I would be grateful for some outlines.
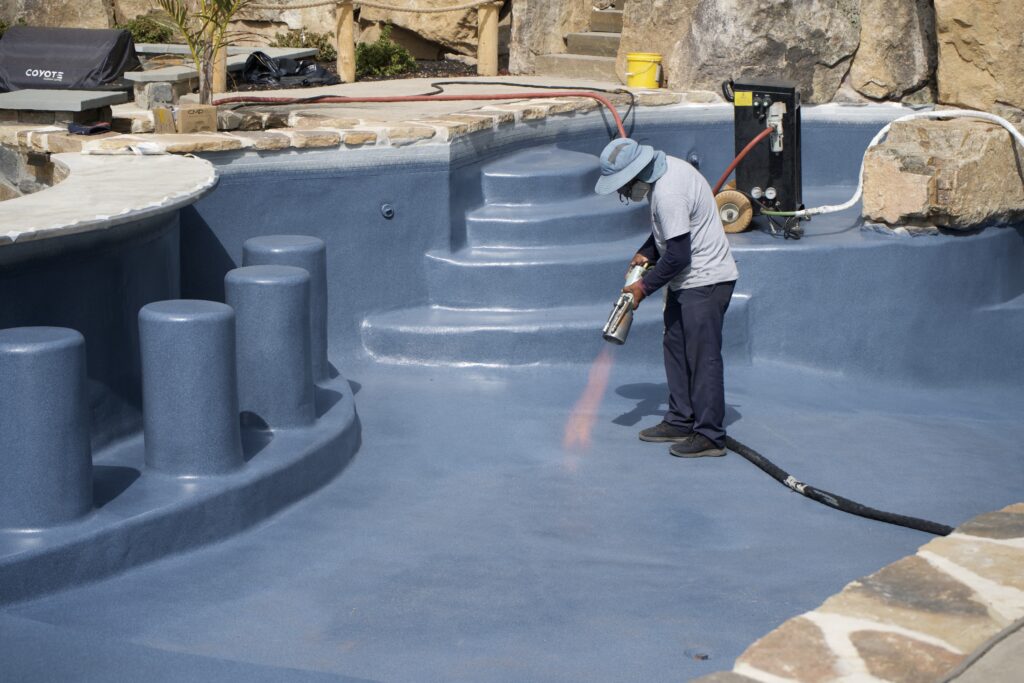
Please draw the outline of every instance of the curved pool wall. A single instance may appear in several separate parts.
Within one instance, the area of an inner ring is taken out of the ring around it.
[[[321,241],[285,236],[267,242],[262,265],[236,270],[245,304],[181,300],[180,208],[206,193],[217,180],[206,161],[159,158],[151,164],[113,158],[110,178],[127,172],[140,181],[116,208],[108,197],[78,206],[81,220],[63,226],[24,205],[6,223],[0,261],[0,431],[5,435],[0,460],[0,604],[15,602],[107,576],[133,566],[236,534],[329,482],[358,450],[361,432],[348,379],[324,363],[313,377],[312,338],[323,326],[326,304],[319,279],[313,287],[308,270],[283,266],[296,257],[307,262],[323,258]],[[87,198],[91,181],[103,178],[103,161],[74,162],[68,185]],[[292,408],[279,380],[291,380],[302,421],[279,419],[279,412]],[[251,407],[248,397],[262,386],[278,413]],[[284,286],[261,280],[260,273],[281,270],[295,276]],[[28,230],[36,218],[48,231],[44,237]],[[70,217],[74,207],[62,203],[55,212]],[[237,383],[236,361],[248,382]],[[75,179],[74,168],[86,169]]]
[[[108,230],[80,233],[55,239],[18,242],[0,248],[0,329],[31,326],[67,327],[78,331],[86,338],[85,346],[93,451],[99,450],[111,443],[137,433],[141,428],[141,377],[137,313],[147,303],[180,297],[179,219],[177,210],[139,220],[126,222]]]
[[[589,362],[602,347],[598,330],[620,285],[622,265],[644,238],[642,228],[633,224],[617,238],[597,237],[598,246],[554,230],[546,249],[508,255],[500,250],[474,249],[466,221],[487,202],[486,169],[537,146],[552,146],[549,188],[576,192],[569,176],[559,175],[557,159],[566,151],[596,155],[608,139],[608,123],[594,113],[478,133],[445,145],[285,154],[225,153],[209,155],[222,176],[218,190],[182,213],[183,295],[222,300],[224,273],[241,262],[242,243],[251,236],[287,232],[317,235],[328,243],[328,279],[332,303],[329,337],[332,358],[343,364],[373,359],[396,363],[493,366]],[[1024,379],[1014,344],[1024,329],[1024,237],[1020,227],[991,228],[973,235],[935,235],[913,238],[863,228],[857,210],[813,219],[800,242],[779,240],[759,231],[731,237],[741,276],[727,320],[726,356],[733,364],[766,361],[805,366],[837,374],[927,385],[1014,384]],[[826,106],[803,110],[803,168],[806,204],[839,203],[852,193],[864,148],[882,124],[908,111],[897,106]],[[712,180],[732,157],[731,109],[722,105],[648,110],[626,120],[637,139],[695,163]],[[652,363],[660,334],[658,305],[642,306],[630,342],[617,352],[620,362]],[[531,197],[527,191],[517,207],[528,213],[557,196]]]

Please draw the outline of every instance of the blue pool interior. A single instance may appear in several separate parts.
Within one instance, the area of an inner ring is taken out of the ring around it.
[[[665,410],[658,300],[644,302],[627,345],[618,348],[588,448],[563,447],[564,429],[603,343],[598,333],[621,284],[625,264],[644,238],[643,209],[589,195],[596,155],[607,139],[604,121],[594,114],[433,146],[387,150],[211,157],[221,173],[219,188],[179,216],[149,221],[110,243],[83,245],[74,255],[9,270],[0,280],[3,299],[24,303],[0,310],[0,328],[43,324],[73,327],[85,336],[98,510],[85,520],[35,534],[0,534],[0,573],[6,585],[0,614],[0,662],[21,679],[489,681],[684,680],[728,667],[750,642],[860,577],[915,550],[927,535],[842,514],[787,491],[739,457],[684,462],[635,437]],[[725,326],[727,429],[803,480],[876,507],[952,524],[1023,499],[1021,338],[1024,328],[1024,230],[997,226],[970,235],[903,237],[862,228],[855,211],[812,220],[802,241],[782,241],[759,231],[730,237],[742,275]],[[224,275],[242,263],[242,244],[252,237],[285,233],[320,237],[327,245],[328,344],[335,373],[319,385],[316,423],[261,439],[260,430],[243,429],[246,467],[230,477],[186,481],[150,474],[142,461],[140,365],[135,316],[144,303],[178,297],[225,301]],[[850,196],[864,144],[898,109],[807,109],[803,129],[805,201],[813,206]],[[635,137],[698,164],[711,179],[729,162],[731,127],[726,108],[645,112],[636,123]],[[31,562],[18,559],[30,543],[51,544]]]

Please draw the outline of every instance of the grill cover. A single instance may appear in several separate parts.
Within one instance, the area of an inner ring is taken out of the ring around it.
[[[125,30],[62,28],[14,26],[7,30],[0,42],[0,92],[24,89],[102,89],[120,79],[125,71],[136,69],[140,66],[131,34]]]

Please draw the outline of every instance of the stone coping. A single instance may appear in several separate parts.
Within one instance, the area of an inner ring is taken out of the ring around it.
[[[229,129],[216,132],[193,134],[154,134],[155,125],[152,112],[124,107],[115,110],[114,128],[123,132],[90,137],[72,135],[52,126],[25,124],[0,125],[0,143],[51,153],[80,152],[84,154],[135,154],[144,142],[148,153],[201,153],[237,150],[273,151],[292,149],[378,147],[401,147],[414,144],[447,143],[460,137],[509,125],[539,122],[549,117],[583,114],[597,110],[598,102],[588,98],[501,100],[489,103],[469,102],[459,111],[442,113],[412,112],[402,120],[386,120],[358,108],[346,109],[341,104],[322,109],[309,105],[269,106],[220,111],[220,127]],[[704,106],[718,99],[713,93],[674,93],[666,91],[639,91],[636,95],[639,107],[656,107],[687,104]],[[630,99],[625,95],[614,95],[613,102],[621,109]],[[295,97],[305,91],[287,91]]]
[[[42,111],[77,112],[123,103],[129,99],[127,93],[118,91],[59,90],[53,89],[21,89],[0,94],[0,109]]]
[[[4,262],[4,247],[18,243],[106,228],[176,209],[193,202],[216,185],[217,174],[212,164],[202,159],[169,155],[155,156],[93,156],[74,154],[58,154],[51,159],[67,173],[65,179],[51,188],[3,202],[0,212],[0,263]]]
[[[750,646],[736,661],[733,670],[695,679],[703,683],[823,683],[845,681],[943,681],[974,653],[1024,617],[1024,503],[1020,503],[973,518],[947,537],[936,538],[920,548],[916,554],[900,560],[871,575],[854,581],[814,610],[791,619]]]

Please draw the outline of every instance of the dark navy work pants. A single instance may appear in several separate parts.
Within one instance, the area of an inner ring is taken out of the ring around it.
[[[700,433],[720,447],[724,447],[725,439],[724,421],[725,413],[723,364],[721,352],[723,320],[735,286],[735,281],[668,292],[664,316],[665,332],[663,341],[665,370],[670,394],[669,405],[664,421],[674,426]]]

